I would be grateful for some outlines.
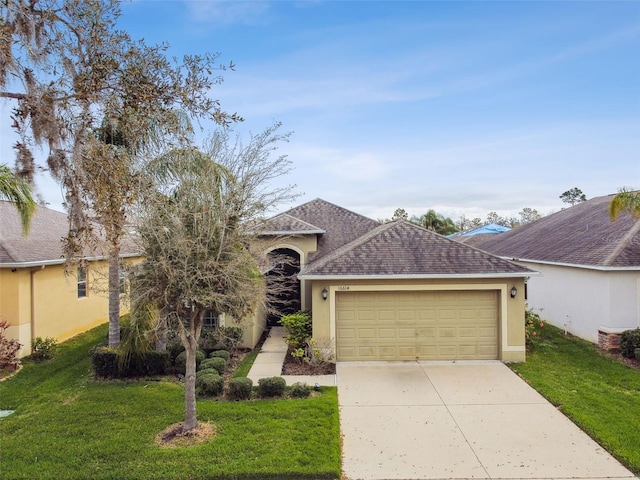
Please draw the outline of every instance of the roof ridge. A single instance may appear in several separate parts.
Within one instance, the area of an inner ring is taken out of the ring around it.
[[[323,231],[325,230],[300,218],[290,214],[286,212],[282,212],[282,213],[270,218],[266,221],[274,219],[280,216],[286,216],[304,224],[317,230],[321,230]]]
[[[630,243],[633,237],[640,232],[640,218],[635,223],[633,227],[623,236],[621,240],[611,253],[607,256],[602,265],[611,266],[617,258],[622,252]]]
[[[312,262],[305,267],[304,270],[313,266],[313,268],[319,268],[349,252],[349,251],[366,242],[377,235],[386,231],[399,222],[395,221],[389,222],[382,224],[374,228],[363,235],[329,253],[316,261]]]

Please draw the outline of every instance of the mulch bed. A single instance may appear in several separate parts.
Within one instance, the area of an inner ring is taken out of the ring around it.
[[[330,375],[335,374],[335,363],[328,363],[317,366],[313,366],[299,359],[293,357],[291,354],[292,349],[289,347],[287,354],[285,358],[282,370],[282,375]]]
[[[621,353],[617,352],[606,352],[602,351],[603,355],[605,355],[616,360],[617,361],[626,365],[632,368],[640,370],[640,359],[636,358],[628,358],[624,357]]]

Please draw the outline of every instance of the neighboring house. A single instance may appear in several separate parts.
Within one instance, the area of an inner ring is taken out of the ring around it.
[[[498,359],[506,361],[525,361],[524,310],[524,283],[526,278],[536,273],[529,269],[446,238],[403,220],[383,224],[320,199],[316,199],[267,220],[261,228],[263,238],[271,244],[267,250],[290,255],[299,267],[299,291],[295,293],[301,308],[312,312],[313,338],[334,342],[338,361],[375,360],[437,360]]]
[[[528,281],[528,306],[539,312],[550,323],[584,339],[596,342],[603,337],[640,326],[640,220],[623,213],[615,223],[609,216],[608,209],[612,196],[602,196],[576,205],[515,229],[510,232],[494,236],[477,245],[481,249],[538,271],[542,274]]]
[[[508,232],[512,229],[502,225],[491,223],[466,232],[457,232],[446,237],[469,245],[474,246],[497,234]]]
[[[61,341],[108,321],[107,274],[108,268],[105,255],[97,251],[87,254],[85,266],[73,265],[69,273],[65,273],[62,240],[68,233],[68,220],[66,214],[38,206],[32,220],[28,236],[23,236],[21,223],[16,207],[10,202],[0,200],[0,320],[8,322],[7,336],[18,340],[23,346],[19,354],[20,358],[31,353],[31,340],[37,337],[52,337]],[[133,263],[140,260],[140,256],[130,249],[122,254],[123,262]],[[126,284],[123,277],[123,293]]]

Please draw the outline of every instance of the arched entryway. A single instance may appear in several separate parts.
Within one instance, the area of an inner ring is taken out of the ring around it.
[[[270,291],[269,296],[269,311],[267,317],[268,326],[274,326],[279,325],[280,317],[299,311],[301,307],[300,282],[297,276],[300,270],[300,254],[292,249],[286,248],[278,248],[268,253],[271,260],[270,268],[266,274],[267,284]]]

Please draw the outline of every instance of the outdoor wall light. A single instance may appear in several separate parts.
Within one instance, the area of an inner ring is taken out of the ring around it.
[[[328,290],[325,287],[321,292],[321,293],[323,300],[326,300],[328,297]]]
[[[510,289],[510,294],[511,298],[515,298],[517,294],[517,290],[515,286],[512,286],[511,291]]]

